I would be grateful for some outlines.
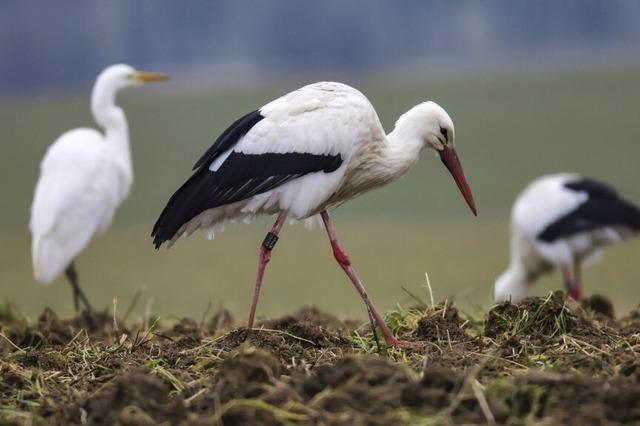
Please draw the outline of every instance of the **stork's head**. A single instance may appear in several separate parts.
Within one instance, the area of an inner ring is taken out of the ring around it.
[[[477,214],[475,204],[471,190],[468,184],[460,161],[455,148],[455,132],[453,121],[444,109],[434,102],[428,101],[414,107],[399,119],[396,128],[404,128],[405,136],[411,138],[416,138],[422,141],[423,146],[434,150],[438,155],[451,174],[469,207],[476,216]]]
[[[110,66],[100,73],[96,81],[96,86],[100,85],[111,90],[117,91],[127,87],[140,85],[149,82],[163,81],[169,79],[168,75],[160,73],[138,71],[128,65],[120,64]]]
[[[528,284],[526,276],[522,269],[516,266],[512,266],[497,278],[494,285],[494,301],[497,303],[505,301],[509,301],[513,303],[517,303],[528,296]]]

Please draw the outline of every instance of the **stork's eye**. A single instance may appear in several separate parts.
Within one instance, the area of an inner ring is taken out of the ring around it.
[[[449,141],[448,140],[448,129],[441,127],[440,128],[440,133],[444,136],[445,140]]]

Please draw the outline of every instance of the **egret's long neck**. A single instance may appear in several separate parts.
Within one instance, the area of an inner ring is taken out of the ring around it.
[[[131,160],[131,155],[129,143],[129,137],[127,120],[123,110],[116,105],[115,101],[117,90],[109,81],[102,81],[98,80],[93,89],[91,101],[91,108],[94,119],[105,131],[105,137],[108,143],[112,144],[114,148],[118,153],[126,164],[130,164]]]

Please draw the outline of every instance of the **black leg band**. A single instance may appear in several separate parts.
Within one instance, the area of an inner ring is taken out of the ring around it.
[[[262,246],[268,250],[272,250],[275,246],[277,242],[279,237],[271,232],[268,232],[264,240],[263,241]]]

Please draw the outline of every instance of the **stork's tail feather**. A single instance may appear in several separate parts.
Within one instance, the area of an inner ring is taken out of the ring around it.
[[[628,230],[624,235],[623,239],[640,234],[640,208],[627,200],[619,198],[617,202],[609,208],[614,211],[617,216],[617,225]]]
[[[206,192],[207,188],[206,176],[198,170],[172,195],[172,196],[165,207],[154,225],[151,235],[154,238],[153,243],[158,250],[164,242],[172,240],[183,225],[194,217],[200,212],[206,209],[202,204],[202,194]]]
[[[629,211],[629,226],[634,229],[634,231],[640,233],[640,207],[637,206],[629,202],[625,202]]]

